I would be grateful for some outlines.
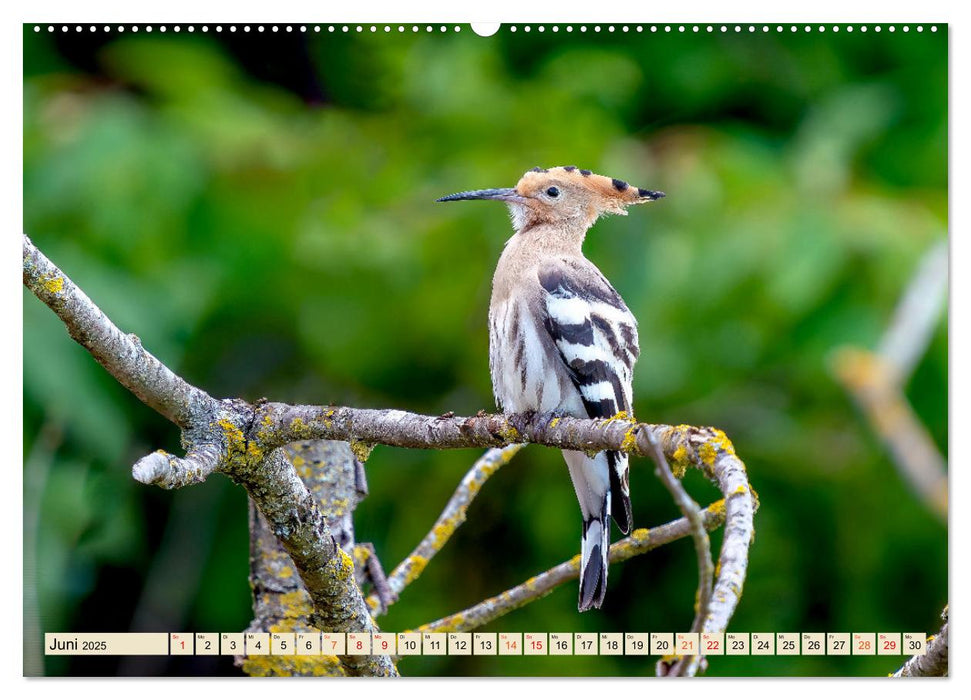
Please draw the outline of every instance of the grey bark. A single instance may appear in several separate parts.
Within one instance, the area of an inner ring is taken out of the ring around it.
[[[723,432],[711,428],[653,425],[622,419],[593,420],[547,415],[424,416],[400,411],[260,402],[252,405],[238,399],[216,399],[184,381],[143,348],[136,337],[121,332],[86,295],[23,236],[23,284],[62,318],[69,332],[114,377],[148,405],[181,427],[185,458],[158,451],[139,460],[132,468],[134,479],[169,489],[202,481],[219,471],[246,489],[255,506],[254,527],[262,543],[269,531],[293,564],[313,607],[307,618],[313,626],[330,631],[372,631],[376,629],[355,577],[354,562],[333,533],[343,538],[352,532],[348,513],[334,517],[303,481],[282,447],[298,441],[345,441],[356,458],[353,483],[358,492],[364,491],[360,465],[375,444],[433,449],[498,447],[529,442],[560,448],[595,452],[609,449],[654,458],[663,481],[678,501],[698,547],[701,596],[708,599],[711,562],[701,551],[708,538],[702,513],[673,477],[692,465],[702,468],[725,495],[726,530],[719,561],[720,572],[709,600],[700,601],[698,618],[704,631],[723,631],[740,599],[752,537],[755,502],[743,465]],[[398,675],[389,656],[341,657],[341,669],[353,675]],[[345,479],[332,493],[350,484],[349,472],[331,473],[326,469],[306,475],[312,487],[314,479]],[[257,558],[257,567],[268,567],[269,563]],[[695,659],[685,672],[698,670]]]

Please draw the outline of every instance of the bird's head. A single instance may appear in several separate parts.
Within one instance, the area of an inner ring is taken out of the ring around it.
[[[535,168],[525,173],[515,187],[460,192],[440,198],[439,202],[482,199],[503,201],[509,206],[515,229],[520,231],[542,224],[578,228],[585,231],[603,214],[626,214],[627,206],[654,201],[666,196],[661,192],[635,187],[622,180],[606,177],[570,165],[547,169]]]

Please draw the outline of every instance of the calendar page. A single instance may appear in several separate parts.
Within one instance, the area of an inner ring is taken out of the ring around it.
[[[308,22],[23,23],[23,675],[29,677],[839,677],[940,676],[948,673],[948,23],[566,22],[313,22]]]

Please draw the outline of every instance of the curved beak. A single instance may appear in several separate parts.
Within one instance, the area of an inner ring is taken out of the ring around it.
[[[466,200],[494,200],[507,202],[522,203],[526,201],[526,198],[518,194],[515,188],[499,188],[495,189],[487,189],[470,191],[466,191],[444,196],[435,201],[442,202]]]

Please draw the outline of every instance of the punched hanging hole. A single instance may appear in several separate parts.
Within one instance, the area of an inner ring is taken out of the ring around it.
[[[493,35],[499,31],[501,24],[499,23],[471,23],[471,27],[474,33],[482,37],[488,37]]]

